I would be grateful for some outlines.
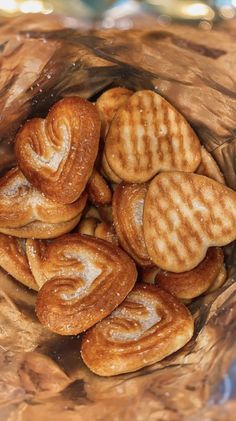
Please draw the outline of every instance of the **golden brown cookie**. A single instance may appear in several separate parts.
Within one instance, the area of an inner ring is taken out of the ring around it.
[[[202,294],[208,290],[217,278],[222,268],[224,257],[222,249],[217,247],[213,247],[208,249],[206,256],[202,262],[192,270],[181,273],[176,273],[159,270],[155,278],[155,282],[157,285],[173,294],[180,299],[187,300],[192,299]]]
[[[122,107],[118,110],[113,119],[106,139],[104,152],[108,165],[115,174],[123,180],[132,183],[140,183],[148,181],[159,172],[164,171],[176,170],[188,172],[194,172],[199,165],[201,160],[199,139],[181,114],[163,98],[155,92],[145,90],[137,92],[130,97]]]
[[[146,196],[144,210],[144,235],[148,253],[155,264],[165,270],[178,273],[190,270],[197,266],[204,258],[209,247],[226,245],[236,239],[236,192],[217,182],[205,176],[181,172],[166,172],[155,177],[150,184]]]
[[[197,174],[204,175],[217,181],[220,183],[225,184],[225,181],[223,176],[216,162],[210,153],[206,150],[204,146],[201,146],[201,162],[199,166],[196,171]]]
[[[67,97],[57,102],[50,110],[46,119],[35,118],[25,123],[16,136],[15,147],[16,158],[19,166],[24,175],[30,182],[50,199],[60,203],[68,204],[77,200],[83,191],[92,172],[94,163],[97,155],[100,135],[100,119],[96,107],[88,101],[79,97]]]
[[[104,139],[107,133],[112,120],[117,111],[121,106],[125,104],[128,99],[134,92],[125,88],[120,87],[116,87],[107,90],[100,96],[96,102],[96,106],[99,112],[101,120],[101,137]]]
[[[184,346],[191,338],[193,334],[193,319],[190,313],[184,305],[175,297],[158,287],[151,285],[141,283],[136,285],[132,291],[118,308],[108,317],[86,332],[83,336],[81,350],[81,355],[86,365],[95,373],[101,376],[109,376],[123,373],[132,372],[155,363],[161,360]]]
[[[39,288],[33,276],[29,266],[25,251],[25,240],[1,234],[0,233],[0,266],[13,277],[20,282],[26,286],[35,290],[38,290]]]
[[[144,203],[147,190],[147,184],[120,184],[116,189],[113,196],[112,209],[115,229],[121,245],[133,258],[140,266],[148,266],[153,265],[147,251],[144,239],[143,226],[143,215]]]
[[[91,203],[96,205],[99,206],[109,205],[111,203],[112,197],[112,193],[107,183],[100,173],[96,170],[93,170],[93,172],[88,182],[87,187],[88,197]]]
[[[86,204],[87,198],[87,193],[83,193],[77,201],[72,204],[63,205],[54,202],[47,198],[31,185],[24,176],[20,170],[16,167],[8,172],[5,176],[0,179],[0,232],[24,238],[50,238],[58,236],[68,232],[76,226],[79,221],[82,212]]]
[[[120,184],[118,183],[122,182],[122,179],[116,175],[114,171],[111,168],[107,161],[105,154],[103,154],[102,159],[102,166],[101,170],[105,177],[110,181],[116,183]]]
[[[78,232],[82,234],[90,235],[113,243],[118,245],[118,239],[112,224],[108,223],[109,222],[102,221],[96,218],[83,218],[80,222],[76,232]]]
[[[215,279],[210,287],[206,292],[206,293],[210,293],[215,291],[219,289],[225,282],[227,278],[227,271],[223,263],[222,266],[218,275]]]
[[[32,272],[36,280],[47,280],[38,293],[36,308],[36,312],[41,323],[54,332],[63,335],[77,334],[87,329],[110,314],[124,299],[133,287],[136,280],[137,274],[135,265],[128,255],[115,245],[97,238],[78,234],[70,234],[55,240],[43,246],[36,240],[29,240],[27,247],[27,254]]]

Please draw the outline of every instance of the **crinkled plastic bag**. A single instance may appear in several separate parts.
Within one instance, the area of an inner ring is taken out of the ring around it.
[[[144,88],[152,89],[164,96],[184,115],[198,134],[200,139],[217,161],[229,186],[236,189],[236,49],[234,32],[228,33],[217,31],[206,32],[189,27],[173,26],[158,27],[145,31],[97,31],[86,33],[62,28],[61,23],[54,18],[38,17],[29,21],[23,16],[2,24],[0,30],[1,69],[0,74],[0,102],[1,106],[0,125],[0,165],[1,172],[14,164],[13,143],[15,133],[25,119],[32,116],[44,116],[51,105],[61,97],[76,94],[88,98],[92,98],[107,88],[121,85],[136,90]],[[88,371],[80,357],[80,337],[61,337],[50,332],[39,323],[34,312],[35,293],[22,286],[4,272],[0,272],[0,418],[12,421],[44,420],[73,421],[107,421],[206,420],[231,420],[235,411],[234,403],[221,407],[209,402],[215,392],[215,387],[226,371],[235,356],[236,292],[236,247],[232,245],[225,249],[229,275],[227,283],[219,290],[195,301],[191,308],[195,319],[195,334],[190,343],[178,352],[161,362],[134,373],[107,378],[101,378]]]

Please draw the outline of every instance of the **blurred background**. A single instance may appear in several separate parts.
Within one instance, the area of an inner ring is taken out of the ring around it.
[[[209,0],[207,1],[195,0],[112,0],[29,0],[0,0],[0,18],[15,16],[20,14],[37,13],[49,14],[54,13],[60,14],[66,17],[69,26],[74,27],[78,26],[78,23],[83,26],[92,25],[107,28],[116,27],[123,29],[130,29],[134,24],[134,17],[137,17],[135,25],[141,26],[145,24],[145,17],[163,24],[168,23],[173,20],[199,25],[204,29],[211,29],[213,23],[222,20],[232,19],[236,13],[236,0]],[[139,18],[142,11],[142,19]]]

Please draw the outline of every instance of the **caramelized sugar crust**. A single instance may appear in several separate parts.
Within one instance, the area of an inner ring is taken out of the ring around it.
[[[53,331],[62,335],[68,335],[77,334],[87,329],[111,313],[124,299],[134,286],[137,275],[135,264],[120,248],[108,242],[94,237],[77,234],[70,234],[55,240],[44,246],[44,250],[37,244],[37,240],[29,240],[27,255],[35,278],[44,278],[48,281],[43,285],[38,294],[36,306],[36,312],[41,323]]]
[[[149,365],[156,363],[185,345],[191,338],[193,334],[193,319],[190,313],[187,309],[177,298],[158,287],[146,284],[138,283],[118,308],[108,317],[93,327],[85,333],[82,340],[81,355],[86,365],[95,373],[101,376],[108,376],[135,371]]]
[[[46,119],[35,118],[27,122],[17,134],[15,142],[15,153],[18,164],[23,173],[30,182],[50,199],[60,203],[67,204],[76,201],[80,196],[83,191],[92,172],[94,163],[98,152],[99,139],[100,135],[100,121],[98,112],[95,106],[87,100],[77,97],[68,97],[57,102],[50,110]]]
[[[186,272],[180,273],[176,273],[159,270],[159,271],[156,275],[155,281],[158,285],[176,296],[180,299],[192,299],[202,294],[208,290],[215,281],[221,272],[224,260],[224,257],[222,249],[217,247],[213,247],[208,249],[206,256],[202,262],[198,266],[191,270]]]

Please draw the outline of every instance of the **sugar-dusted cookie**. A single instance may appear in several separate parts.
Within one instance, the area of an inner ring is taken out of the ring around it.
[[[236,239],[236,192],[225,186],[205,176],[181,172],[166,172],[155,177],[150,184],[146,196],[144,210],[144,235],[148,253],[155,264],[165,270],[173,272],[184,272],[193,269],[203,260],[209,247],[226,245]]]
[[[94,163],[97,155],[100,135],[100,120],[98,112],[95,106],[88,101],[79,97],[67,97],[57,102],[50,110],[45,119],[35,118],[26,122],[17,134],[15,142],[15,153],[18,164],[27,179],[37,188],[49,198],[57,202],[66,204],[76,201],[80,196],[83,191],[92,172]]]
[[[88,182],[87,187],[88,197],[91,203],[92,203],[98,206],[102,206],[110,204],[112,199],[112,193],[107,183],[103,177],[97,170],[93,170],[93,172]]]
[[[120,107],[125,104],[127,100],[134,92],[125,88],[120,87],[116,87],[107,90],[97,99],[96,104],[97,109],[98,109],[101,120],[101,137],[104,139],[109,129],[112,120],[115,114]]]
[[[166,100],[156,93],[147,90],[137,92],[130,97],[122,107],[118,110],[113,119],[105,143],[105,157],[109,166],[114,173],[123,180],[129,182],[146,182],[159,172],[164,171],[176,170],[188,172],[194,172],[201,162],[200,143],[198,138],[183,116],[170,104]]]
[[[72,204],[65,205],[56,203],[47,198],[30,184],[30,183],[24,176],[20,170],[16,167],[8,172],[4,177],[0,178],[0,232],[11,235],[24,238],[50,238],[58,236],[68,232],[76,226],[79,221],[87,200],[87,193],[83,193],[79,199]]]
[[[116,189],[113,196],[112,209],[115,229],[121,245],[133,258],[140,266],[148,266],[153,265],[147,251],[144,239],[143,226],[143,213],[145,196],[147,191],[147,184],[120,184]]]
[[[7,272],[17,280],[23,284],[37,291],[39,288],[33,276],[29,266],[25,251],[25,240],[14,237],[8,236],[0,233],[0,266]]]
[[[69,234],[46,244],[36,240],[27,240],[27,254],[32,272],[38,283],[42,283],[46,280],[39,292],[36,305],[36,312],[41,323],[53,331],[62,335],[77,334],[87,329],[110,314],[124,299],[133,287],[136,280],[137,274],[135,265],[128,255],[118,247],[108,242],[94,237],[77,234]]]
[[[86,332],[83,337],[81,349],[81,355],[86,365],[95,373],[102,376],[109,376],[123,373],[132,372],[157,362],[181,348],[190,340],[193,334],[193,319],[190,313],[184,305],[175,297],[162,289],[152,285],[138,283],[119,307],[108,317]]]
[[[176,296],[180,299],[192,299],[202,294],[208,290],[215,281],[221,272],[224,260],[224,257],[222,249],[218,247],[213,247],[208,249],[206,256],[198,266],[189,271],[181,273],[177,273],[160,270],[157,273],[155,279],[155,283]]]

